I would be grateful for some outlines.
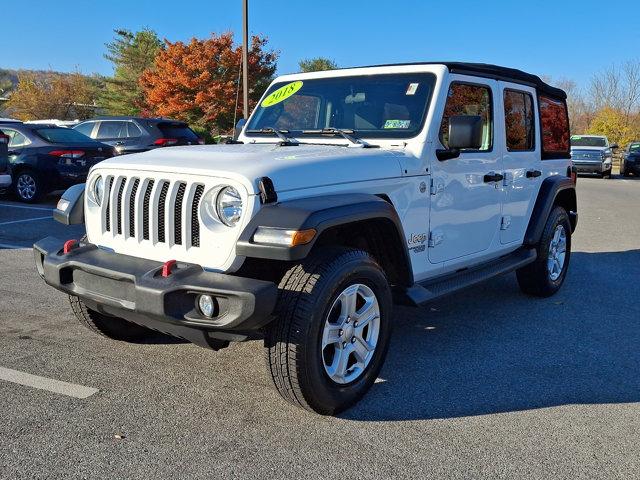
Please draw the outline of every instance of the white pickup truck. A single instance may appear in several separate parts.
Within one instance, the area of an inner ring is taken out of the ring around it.
[[[484,64],[421,63],[348,69],[282,76],[273,81],[233,145],[179,147],[108,159],[92,168],[86,185],[67,190],[53,215],[65,224],[86,222],[86,238],[79,240],[43,239],[34,246],[37,269],[47,284],[69,294],[75,316],[95,332],[116,340],[139,341],[157,330],[215,349],[249,339],[264,339],[270,373],[279,392],[290,402],[321,414],[335,414],[358,401],[378,377],[389,346],[395,303],[419,306],[499,274],[515,271],[524,293],[549,297],[561,287],[568,270],[572,235],[577,223],[575,173],[570,159],[569,128],[565,93],[544,83],[540,78],[517,70]]]

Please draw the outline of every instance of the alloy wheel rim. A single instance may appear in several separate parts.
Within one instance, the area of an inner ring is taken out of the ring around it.
[[[351,383],[362,375],[370,363],[375,353],[380,331],[380,308],[378,300],[371,288],[363,284],[353,284],[344,289],[335,300],[326,318],[322,334],[322,358],[325,371],[332,380],[339,384]]]
[[[36,184],[35,179],[31,176],[27,174],[23,174],[18,177],[17,182],[17,190],[20,197],[27,200],[31,200],[34,196],[36,192]]]
[[[563,271],[566,258],[567,237],[565,229],[563,225],[558,225],[550,242],[547,264],[548,268],[549,276],[552,281],[556,281],[561,275]]]

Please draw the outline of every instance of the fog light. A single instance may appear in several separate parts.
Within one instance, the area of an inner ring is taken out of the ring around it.
[[[200,295],[198,299],[198,306],[201,313],[205,316],[209,318],[213,318],[215,311],[215,302],[213,298],[209,295]]]

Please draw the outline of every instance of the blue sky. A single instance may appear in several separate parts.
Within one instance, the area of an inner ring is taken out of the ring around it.
[[[279,73],[296,72],[298,60],[305,57],[326,56],[345,66],[428,60],[455,60],[497,63],[556,78],[570,78],[585,86],[591,75],[613,63],[640,57],[640,0],[583,1],[571,0],[540,1],[500,0],[471,1],[401,0],[390,1],[370,0],[318,0],[312,1],[250,0],[250,27],[252,32],[269,36],[271,48],[281,51]],[[240,41],[241,21],[241,0],[100,0],[25,0],[30,12],[21,18],[0,20],[0,68],[31,68],[70,71],[77,68],[84,73],[111,73],[110,64],[103,58],[104,44],[112,38],[114,28],[140,29],[147,26],[169,40],[187,40],[193,36],[204,37],[213,32],[234,31]]]

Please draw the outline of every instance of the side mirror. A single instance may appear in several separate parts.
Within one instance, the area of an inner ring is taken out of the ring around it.
[[[480,149],[482,145],[483,129],[482,117],[475,115],[456,115],[449,118],[449,149]]]
[[[235,127],[234,132],[234,140],[237,140],[243,128],[247,121],[245,118],[240,118],[242,119],[239,119]]]
[[[483,133],[483,124],[482,117],[477,115],[454,115],[449,118],[449,131],[448,142],[449,148],[445,150],[440,149],[436,152],[438,159],[442,161],[459,157],[461,149],[479,149],[482,147]]]

